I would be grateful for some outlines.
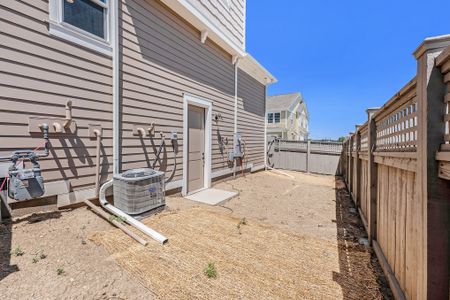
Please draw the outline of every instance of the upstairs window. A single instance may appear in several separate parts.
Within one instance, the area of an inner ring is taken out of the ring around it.
[[[110,10],[111,0],[50,0],[50,33],[54,35],[85,47],[110,55],[112,51],[110,44]]]
[[[276,123],[280,123],[280,113],[274,113],[274,122]]]
[[[268,123],[280,123],[280,113],[278,112],[274,113],[268,113],[267,115],[267,119]]]

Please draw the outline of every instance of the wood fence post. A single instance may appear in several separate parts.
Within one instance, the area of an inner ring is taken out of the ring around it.
[[[350,193],[351,197],[354,201],[353,193],[354,194],[353,188],[354,174],[354,164],[353,155],[354,135],[353,133],[350,133],[350,138],[349,157],[349,188],[348,186]]]
[[[347,183],[349,191],[350,193],[351,189],[350,185],[351,179],[351,145],[352,141],[351,138],[351,134],[349,134],[349,137],[347,147]]]
[[[310,172],[309,168],[310,170],[310,153],[311,145],[311,141],[309,138],[307,141],[307,146],[306,163],[306,172],[308,173]]]
[[[377,238],[377,206],[378,208],[377,200],[378,202],[377,195],[378,171],[377,166],[374,160],[374,154],[376,143],[376,125],[375,121],[372,117],[379,108],[373,108],[367,109],[368,119],[368,190],[367,194],[369,199],[368,204],[367,222],[368,224],[368,234],[370,245],[372,242],[372,240]]]
[[[361,182],[361,164],[359,156],[360,147],[361,143],[361,135],[359,130],[360,126],[361,125],[356,125],[355,128],[355,146],[356,144],[355,153],[355,186],[356,186],[354,194],[355,199],[354,200],[357,207],[360,207],[360,203],[361,187],[360,180]]]
[[[348,185],[348,137],[345,142],[344,154],[345,156],[345,184]]]
[[[423,283],[419,297],[423,299],[449,299],[449,242],[448,232],[449,220],[448,202],[450,198],[450,184],[438,176],[439,167],[435,155],[440,148],[445,132],[445,123],[442,118],[445,113],[445,85],[440,70],[435,67],[435,58],[442,52],[442,48],[450,45],[450,39],[447,35],[437,38],[425,40],[414,53],[418,63],[417,76],[418,118],[417,161],[417,186],[418,198],[424,209],[423,213],[422,242],[425,250],[422,261],[424,267],[423,274],[419,274]]]

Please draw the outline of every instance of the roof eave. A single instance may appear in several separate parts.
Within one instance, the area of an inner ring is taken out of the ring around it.
[[[211,22],[198,10],[188,1],[184,0],[172,1],[174,0],[159,0],[184,19],[195,27],[202,32],[207,32],[207,37],[213,41],[221,47],[227,52],[233,56],[243,57],[246,56],[245,50],[242,46],[238,45],[230,39],[229,39],[225,33],[221,31],[218,27]]]
[[[277,82],[277,79],[265,68],[253,57],[248,53],[242,59],[239,64],[239,68],[249,74],[261,83],[266,86],[268,86]]]

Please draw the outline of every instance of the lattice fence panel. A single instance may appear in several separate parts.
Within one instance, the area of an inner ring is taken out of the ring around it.
[[[360,137],[361,135],[360,146],[360,151],[363,152],[368,152],[368,131],[367,127],[362,130],[361,129]]]
[[[418,124],[417,103],[417,98],[416,96],[407,101],[402,105],[391,113],[384,117],[376,123],[377,130],[376,145],[376,151],[403,152],[414,152],[417,148],[417,128]]]
[[[444,143],[441,147],[442,152],[443,151],[450,151],[450,77],[449,72],[446,77],[449,81],[447,83],[447,93],[445,97],[446,109],[444,117],[445,127]]]

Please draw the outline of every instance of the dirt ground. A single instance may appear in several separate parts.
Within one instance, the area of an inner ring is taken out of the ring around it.
[[[84,207],[66,212],[45,213],[20,219],[0,228],[0,291],[5,299],[175,299],[208,298],[243,299],[387,299],[392,297],[377,261],[370,249],[358,243],[359,238],[365,237],[365,232],[342,182],[332,177],[290,172],[294,179],[271,172],[261,172],[244,177],[219,183],[214,187],[239,192],[239,196],[219,206],[212,207],[200,204],[178,197],[167,197],[167,210],[143,221],[168,237],[170,242],[163,246],[152,241],[144,248]],[[217,278],[209,278],[203,273],[208,262],[213,262],[217,272]],[[10,252],[19,246],[25,253],[21,256],[10,256]],[[42,252],[46,258],[39,258]]]

